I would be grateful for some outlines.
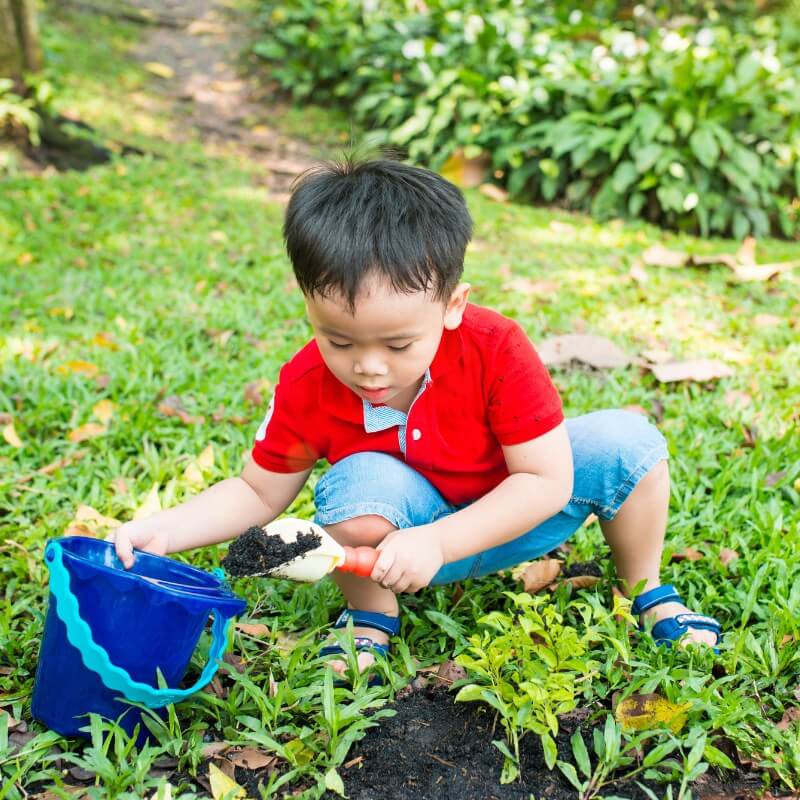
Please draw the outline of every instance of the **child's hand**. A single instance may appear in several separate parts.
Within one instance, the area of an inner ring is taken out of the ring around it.
[[[133,547],[158,555],[164,555],[168,552],[169,534],[164,529],[163,524],[155,521],[155,516],[125,523],[107,538],[115,543],[116,554],[127,570],[134,564]]]
[[[428,585],[444,562],[442,549],[438,534],[429,524],[395,531],[389,534],[376,548],[380,554],[371,574],[370,578],[396,593],[413,592]]]

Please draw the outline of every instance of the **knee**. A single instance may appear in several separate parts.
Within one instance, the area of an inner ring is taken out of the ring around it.
[[[324,526],[326,530],[340,545],[355,546],[367,545],[375,546],[383,540],[388,533],[396,529],[390,521],[379,515],[370,514],[358,516],[333,524]]]

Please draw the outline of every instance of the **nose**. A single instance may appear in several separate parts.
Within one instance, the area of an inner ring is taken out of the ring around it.
[[[368,376],[383,376],[388,374],[387,366],[377,354],[366,354],[361,356],[354,361],[354,372],[359,375]]]

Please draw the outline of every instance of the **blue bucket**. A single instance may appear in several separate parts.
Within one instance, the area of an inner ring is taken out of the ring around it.
[[[134,567],[125,571],[111,542],[81,537],[68,537],[49,541],[44,556],[50,572],[50,600],[39,657],[31,710],[33,717],[64,736],[88,736],[79,729],[88,725],[87,713],[93,712],[118,722],[130,735],[141,720],[141,710],[124,701],[135,701],[156,710],[189,697],[210,682],[227,645],[227,633],[232,617],[242,612],[247,604],[231,592],[222,578],[168,558],[135,551]],[[195,684],[182,690],[178,687],[210,614],[214,614],[209,660]],[[146,741],[149,733],[142,723],[138,743]],[[158,688],[157,668],[164,677],[167,688]]]

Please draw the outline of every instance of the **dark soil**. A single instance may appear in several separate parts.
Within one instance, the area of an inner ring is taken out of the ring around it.
[[[298,531],[296,541],[287,543],[277,536],[266,535],[262,527],[254,526],[249,528],[231,544],[226,557],[221,562],[224,569],[233,577],[263,575],[268,574],[278,567],[286,564],[320,545],[321,537],[311,529],[307,532]]]
[[[596,561],[584,562],[574,563],[567,566],[563,567],[559,577],[564,578],[582,576],[603,577],[603,571],[601,565]]]
[[[478,703],[455,703],[452,695],[441,687],[414,692],[396,703],[397,716],[385,719],[350,750],[346,766],[339,769],[344,782],[346,796],[352,800],[528,800],[532,796],[554,800],[574,800],[576,792],[558,770],[548,771],[537,736],[528,733],[521,741],[522,779],[506,785],[500,784],[503,756],[491,742],[505,737],[492,709]],[[723,784],[712,775],[705,775],[692,787],[695,798],[754,798],[762,785],[761,775],[739,775],[732,783]],[[583,709],[561,717],[561,728],[557,742],[560,759],[573,763],[569,739],[578,727],[583,727],[584,740],[591,743],[591,732],[586,722],[589,712]],[[647,797],[633,780],[607,786],[599,796],[618,796],[636,800]],[[663,796],[666,787],[648,783],[658,796]]]

